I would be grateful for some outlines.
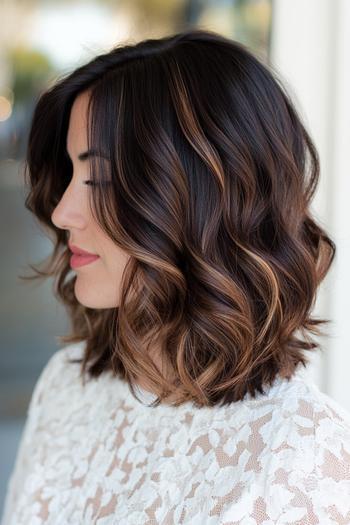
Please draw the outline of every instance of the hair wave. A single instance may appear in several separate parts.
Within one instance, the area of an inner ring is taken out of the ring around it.
[[[311,316],[318,287],[332,264],[336,246],[308,208],[319,179],[319,158],[315,147],[278,75],[242,44],[208,30],[194,29],[157,39],[119,45],[59,79],[38,97],[33,115],[24,172],[30,188],[25,205],[36,216],[54,242],[53,253],[38,266],[29,265],[36,273],[23,279],[54,277],[54,295],[65,305],[71,322],[71,333],[60,338],[63,343],[86,341],[81,371],[95,378],[108,369],[127,382],[135,396],[133,379],[145,376],[157,396],[154,406],[173,395],[175,406],[191,399],[197,407],[229,404],[242,399],[247,394],[264,393],[263,384],[271,384],[277,374],[290,378],[299,362],[305,367],[308,360],[303,351],[320,347],[309,334],[320,335],[320,325],[329,321]],[[94,183],[90,195],[91,212],[112,240],[131,256],[124,271],[119,307],[98,310],[80,305],[74,295],[75,274],[71,275],[67,231],[56,228],[50,218],[72,176],[72,165],[64,149],[71,106],[77,94],[89,90],[88,146],[104,152],[110,158],[110,173],[98,158],[91,158],[89,166]],[[160,347],[167,374],[153,363],[151,354],[154,343]]]

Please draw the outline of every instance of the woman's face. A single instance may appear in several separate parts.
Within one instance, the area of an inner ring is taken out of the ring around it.
[[[93,191],[91,186],[83,182],[89,179],[89,160],[79,160],[78,156],[87,151],[87,113],[88,93],[84,92],[77,96],[72,106],[68,128],[66,148],[73,165],[73,173],[71,181],[61,199],[52,213],[51,219],[54,225],[61,229],[70,230],[69,243],[90,253],[96,254],[100,257],[88,264],[73,268],[77,276],[75,284],[75,294],[78,301],[85,306],[92,308],[111,308],[119,305],[120,293],[120,285],[123,271],[130,256],[117,246],[104,232],[92,217],[89,208],[89,192]]]

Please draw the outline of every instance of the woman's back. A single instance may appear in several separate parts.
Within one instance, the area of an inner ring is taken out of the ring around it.
[[[61,525],[91,523],[112,525],[221,524],[261,525],[274,524],[350,524],[350,415],[309,381],[304,369],[299,368],[290,381],[278,377],[272,385],[254,399],[247,394],[245,399],[228,406],[196,408],[189,402],[177,408],[164,403],[152,408],[132,397],[127,384],[107,372],[83,385],[79,377],[79,365],[67,360],[82,356],[83,346],[80,342],[58,350],[45,367],[34,390],[15,467],[9,483],[3,525],[34,524]],[[140,389],[141,399],[148,403],[153,395]]]

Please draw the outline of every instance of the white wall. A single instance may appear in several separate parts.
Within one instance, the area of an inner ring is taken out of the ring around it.
[[[328,318],[331,322],[323,328],[330,335],[320,339],[322,351],[313,356],[309,370],[312,378],[321,389],[350,411],[350,346],[347,329],[350,324],[350,167],[349,161],[350,141],[350,0],[274,0],[271,47],[271,64],[279,73],[294,101],[317,147],[321,161],[321,173],[319,187],[314,199],[312,209],[315,215],[330,234],[337,246],[337,253],[333,267],[320,288],[314,314],[318,317]]]

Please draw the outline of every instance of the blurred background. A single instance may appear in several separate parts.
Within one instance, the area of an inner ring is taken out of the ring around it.
[[[315,306],[315,315],[330,319],[326,337],[321,338],[322,350],[313,356],[309,367],[310,378],[325,392],[350,412],[350,346],[347,333],[350,309],[350,207],[348,203],[350,188],[348,153],[350,142],[350,60],[350,2],[346,0],[192,0],[98,0],[92,1],[0,0],[0,227],[1,235],[0,402],[0,516],[9,475],[12,469],[30,398],[35,382],[50,357],[59,347],[56,338],[68,331],[68,321],[62,306],[53,298],[52,281],[41,285],[19,281],[18,274],[29,273],[28,264],[39,262],[51,252],[52,245],[37,222],[24,207],[26,192],[23,180],[23,162],[31,116],[38,94],[59,76],[74,69],[83,62],[119,43],[163,36],[192,26],[210,29],[242,42],[274,69],[287,87],[318,149],[321,159],[321,179],[313,204],[313,212],[337,243],[337,255],[333,268],[322,285]]]

